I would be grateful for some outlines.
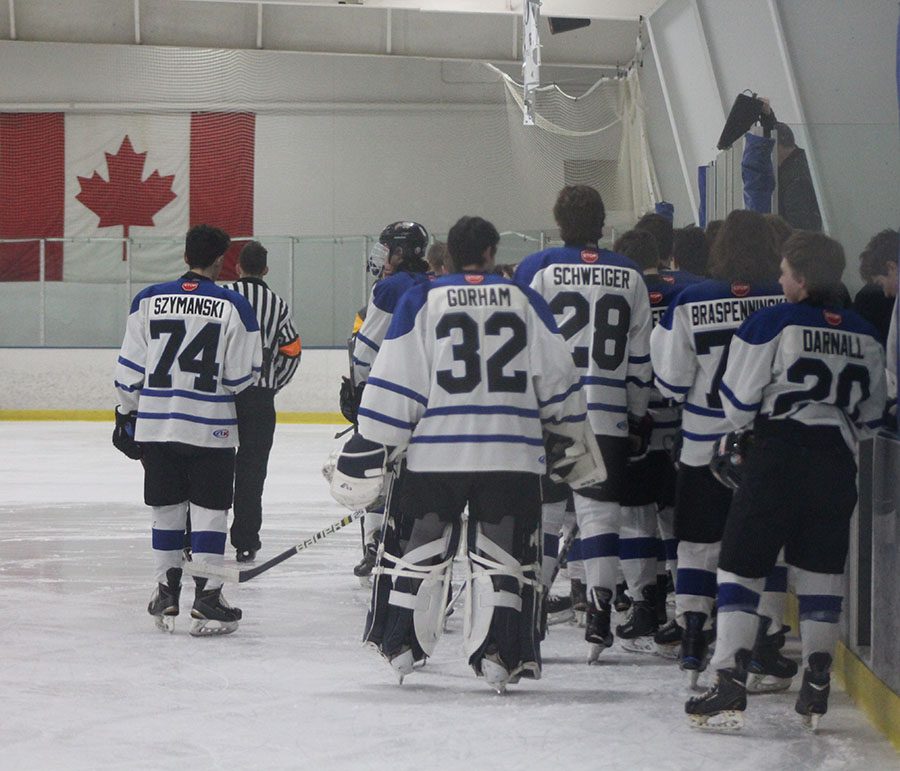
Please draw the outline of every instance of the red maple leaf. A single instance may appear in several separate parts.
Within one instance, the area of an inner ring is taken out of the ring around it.
[[[109,176],[109,181],[105,180],[95,171],[90,178],[77,176],[82,190],[75,198],[101,218],[98,227],[124,226],[124,236],[128,238],[130,225],[153,226],[153,216],[178,196],[171,191],[175,175],[161,176],[157,169],[145,180],[141,180],[147,153],[135,153],[130,139],[126,134],[116,154],[105,153]],[[123,260],[127,252],[123,243]]]

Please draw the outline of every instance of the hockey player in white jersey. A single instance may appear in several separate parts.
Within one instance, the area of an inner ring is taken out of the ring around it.
[[[598,247],[606,217],[601,195],[590,186],[578,185],[562,188],[553,210],[565,246],[550,248],[525,258],[516,270],[515,281],[538,292],[547,300],[566,341],[585,390],[590,424],[603,454],[608,473],[606,483],[595,489],[584,489],[574,496],[589,600],[585,639],[591,644],[590,661],[614,641],[610,630],[611,604],[618,576],[620,509],[627,459],[633,447],[642,443],[652,377],[649,352],[651,316],[647,290],[637,266],[630,259]],[[558,529],[565,504],[553,499],[544,501],[544,528],[548,533]]]
[[[187,232],[184,259],[190,270],[177,280],[147,287],[134,297],[114,375],[119,400],[113,444],[127,455],[142,460],[145,475],[144,498],[153,511],[152,544],[158,585],[148,608],[161,630],[172,631],[179,609],[182,551],[189,504],[192,518],[191,548],[193,561],[221,565],[226,541],[227,514],[233,498],[235,446],[239,443],[234,396],[257,381],[262,363],[262,347],[258,323],[249,302],[238,293],[215,285],[230,239],[222,230],[201,224]],[[234,632],[242,615],[239,608],[231,608],[221,595],[221,580],[197,578],[191,633],[196,636]]]
[[[379,278],[373,287],[359,327],[354,329],[352,338],[350,379],[341,390],[342,413],[355,424],[355,414],[374,361],[386,334],[399,299],[409,288],[429,281],[429,265],[426,258],[429,237],[425,228],[416,222],[398,221],[385,227],[369,253],[368,264],[370,273]],[[365,513],[363,524],[363,558],[354,569],[354,574],[363,579],[370,574],[375,562],[377,539],[384,523],[384,515],[380,505]]]
[[[716,593],[715,571],[732,492],[713,477],[708,465],[717,441],[730,429],[718,391],[732,339],[737,327],[756,310],[785,301],[777,280],[779,260],[773,249],[769,228],[761,213],[738,209],[727,216],[713,248],[710,267],[712,279],[688,286],[672,302],[651,335],[651,352],[656,385],[664,396],[684,401],[682,420],[683,441],[676,484],[675,535],[679,542],[676,587],[676,621],[682,627],[681,666],[695,674],[705,669],[708,645],[712,635],[712,611]],[[762,609],[771,621],[771,640],[766,640],[769,647],[781,642],[781,620],[787,572],[781,565],[773,574],[768,587],[772,593]]]
[[[880,425],[885,402],[884,352],[875,328],[852,311],[840,307],[840,280],[845,264],[842,246],[823,234],[800,231],[789,238],[782,248],[781,281],[788,304],[762,309],[742,324],[733,340],[719,389],[729,428],[741,430],[753,425],[753,444],[741,463],[742,479],[734,497],[723,538],[718,568],[718,636],[712,663],[718,679],[708,691],[685,704],[693,724],[704,728],[733,729],[742,726],[748,668],[751,672],[758,610],[766,581],[782,548],[794,572],[805,670],[795,709],[813,727],[827,710],[830,670],[838,635],[851,516],[857,500],[855,455],[858,439]]]
[[[380,551],[365,639],[376,646],[402,679],[416,662],[431,654],[441,632],[449,582],[449,570],[460,536],[460,517],[468,504],[467,542],[468,566],[465,620],[465,648],[473,669],[499,691],[523,677],[539,678],[541,663],[537,631],[540,603],[540,476],[547,469],[574,486],[604,479],[602,459],[586,423],[586,405],[578,374],[546,304],[537,294],[491,273],[499,236],[493,225],[480,217],[464,217],[449,231],[448,248],[458,272],[412,288],[402,297],[372,369],[359,410],[359,432],[371,449],[368,477],[364,470],[365,447],[351,458],[346,451],[339,460],[331,490],[346,505],[365,503],[366,491],[377,495],[385,448],[407,448],[407,468],[392,493],[388,524]]]

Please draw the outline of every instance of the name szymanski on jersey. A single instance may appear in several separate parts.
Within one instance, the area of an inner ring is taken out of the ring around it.
[[[494,275],[468,273],[448,275],[409,290],[401,299],[372,369],[359,411],[359,431],[365,438],[391,446],[408,445],[408,467],[415,472],[498,471],[546,472],[542,425],[585,420],[585,399],[567,347],[558,332],[547,304],[535,293]]]
[[[680,462],[690,466],[704,466],[710,461],[716,441],[731,429],[722,406],[719,389],[733,335],[742,322],[758,309],[779,304],[785,301],[780,285],[776,283],[755,284],[707,280],[687,287],[674,299],[651,335],[651,352],[655,382],[662,395],[684,401],[682,420],[683,445]]]
[[[134,297],[127,322],[125,336],[117,362],[115,379],[122,412],[137,412],[135,439],[139,442],[177,442],[197,446],[223,448],[236,446],[238,442],[234,395],[255,382],[259,375],[262,361],[262,348],[258,324],[252,309],[244,297],[203,277],[190,273],[178,280],[148,287]]]
[[[651,315],[647,289],[640,272],[634,262],[623,256],[604,249],[567,246],[551,248],[526,257],[516,270],[515,281],[536,291],[548,302],[561,332],[567,342],[585,390],[589,419],[595,435],[626,436],[628,432],[627,414],[641,417],[647,412],[652,376],[649,351]]]

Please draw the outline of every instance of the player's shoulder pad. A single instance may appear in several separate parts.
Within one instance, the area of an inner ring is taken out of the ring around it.
[[[428,292],[439,281],[431,282],[427,280],[423,283],[416,283],[402,293],[392,310],[392,318],[385,336],[385,340],[398,338],[410,332],[415,325],[417,315],[426,304]]]
[[[791,323],[810,327],[843,331],[869,336],[881,344],[878,331],[872,324],[854,310],[847,308],[825,307],[803,302],[789,305],[791,312]]]
[[[427,276],[422,273],[411,273],[402,271],[379,281],[373,286],[372,299],[373,304],[381,310],[387,313],[393,313],[399,300],[406,291],[413,287],[429,283]]]

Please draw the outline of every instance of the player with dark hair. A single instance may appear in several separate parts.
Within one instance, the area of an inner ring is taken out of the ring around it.
[[[706,277],[709,258],[709,247],[705,232],[699,227],[690,225],[674,231],[672,249],[673,263],[676,270],[686,272],[698,278]]]
[[[263,350],[263,364],[259,381],[236,396],[236,403],[240,444],[236,455],[234,513],[230,536],[238,562],[252,562],[261,546],[259,535],[262,523],[262,496],[276,423],[275,396],[293,377],[298,367],[302,351],[301,339],[294,325],[288,304],[268,287],[264,279],[268,272],[267,249],[258,241],[248,241],[241,251],[238,260],[239,281],[224,285],[245,297],[253,308],[260,327]]]
[[[461,537],[461,515],[468,504],[466,547],[468,562],[465,650],[475,671],[500,692],[523,677],[541,677],[538,631],[541,589],[539,576],[540,476],[548,468],[575,487],[603,479],[602,461],[586,422],[584,394],[570,355],[545,302],[536,294],[492,273],[499,235],[493,225],[480,217],[462,217],[448,232],[448,250],[459,272],[413,287],[401,298],[374,365],[359,410],[359,436],[338,462],[331,491],[345,506],[364,505],[378,490],[388,448],[407,448],[407,469],[393,490],[364,639],[376,646],[401,679],[433,651],[442,630],[451,564]]]
[[[429,265],[426,258],[429,236],[423,225],[410,221],[398,221],[385,227],[370,251],[368,261],[370,273],[381,278],[373,286],[361,324],[352,338],[350,379],[341,388],[341,410],[345,417],[356,425],[357,419],[356,412],[372,366],[389,326],[396,306],[401,296],[411,287],[429,282]],[[384,520],[380,505],[365,514],[363,528],[363,557],[353,571],[356,576],[364,578],[370,574],[375,563],[377,543]]]
[[[190,270],[176,281],[153,285],[139,292],[133,300],[116,369],[115,382],[120,400],[112,443],[128,456],[141,459],[144,467],[144,501],[153,510],[152,543],[158,584],[148,608],[159,628],[171,632],[179,610],[182,570],[181,566],[188,506],[192,517],[191,548],[194,562],[221,565],[226,541],[227,514],[233,498],[235,447],[239,442],[235,396],[256,382],[263,361],[258,322],[245,297],[215,284],[231,239],[222,230],[201,224],[187,233],[184,259]],[[230,607],[221,594],[221,580],[195,577],[196,592],[192,610],[192,635],[233,633],[242,617],[241,609]]]
[[[656,385],[663,396],[684,402],[682,421],[682,441],[675,493],[675,536],[678,540],[678,565],[676,585],[676,620],[682,631],[681,667],[696,673],[705,669],[716,590],[715,572],[722,535],[731,500],[731,491],[714,478],[708,466],[717,441],[730,429],[718,391],[734,332],[743,321],[758,309],[782,303],[785,299],[777,282],[778,258],[773,250],[770,231],[762,214],[738,209],[728,215],[713,247],[710,271],[713,278],[687,287],[673,299],[651,336],[651,352]],[[787,570],[778,568],[771,578],[764,614],[771,620],[772,636],[780,635]],[[766,639],[767,650],[778,641]]]
[[[672,255],[674,232],[672,220],[658,213],[647,213],[642,216],[634,226],[634,230],[645,231],[651,234],[656,242],[660,258],[660,268],[666,268],[670,266]]]
[[[793,132],[789,126],[778,121],[775,125],[777,137],[777,149],[778,171],[777,178],[778,214],[782,217],[794,228],[815,231],[822,231],[822,220],[809,166],[805,151],[797,146]]]
[[[718,639],[711,664],[718,674],[715,684],[702,695],[688,701],[685,708],[695,725],[722,730],[740,728],[746,703],[747,670],[752,664],[760,595],[783,547],[787,563],[793,566],[803,648],[804,677],[795,708],[813,727],[827,710],[831,664],[838,635],[851,516],[857,501],[855,452],[858,440],[880,424],[885,400],[884,352],[875,329],[858,315],[837,305],[844,263],[843,248],[835,241],[819,233],[797,232],[783,245],[780,281],[788,303],[760,310],[743,323],[735,335],[719,390],[730,429],[753,427],[754,443],[743,463],[742,483],[736,490],[724,534],[718,568]]]
[[[605,220],[605,209],[599,193],[589,186],[575,185],[562,188],[553,209],[565,246],[546,249],[525,258],[516,269],[515,282],[538,291],[549,303],[584,384],[590,424],[601,450],[609,474],[605,483],[597,488],[581,490],[575,496],[575,510],[589,599],[585,639],[591,644],[590,661],[612,645],[611,604],[618,578],[620,518],[628,456],[646,452],[646,416],[652,378],[649,358],[650,308],[647,291],[638,267],[632,260],[598,246]],[[565,513],[566,489],[545,489],[544,529],[547,534],[558,533]],[[548,563],[558,555],[545,553]]]

